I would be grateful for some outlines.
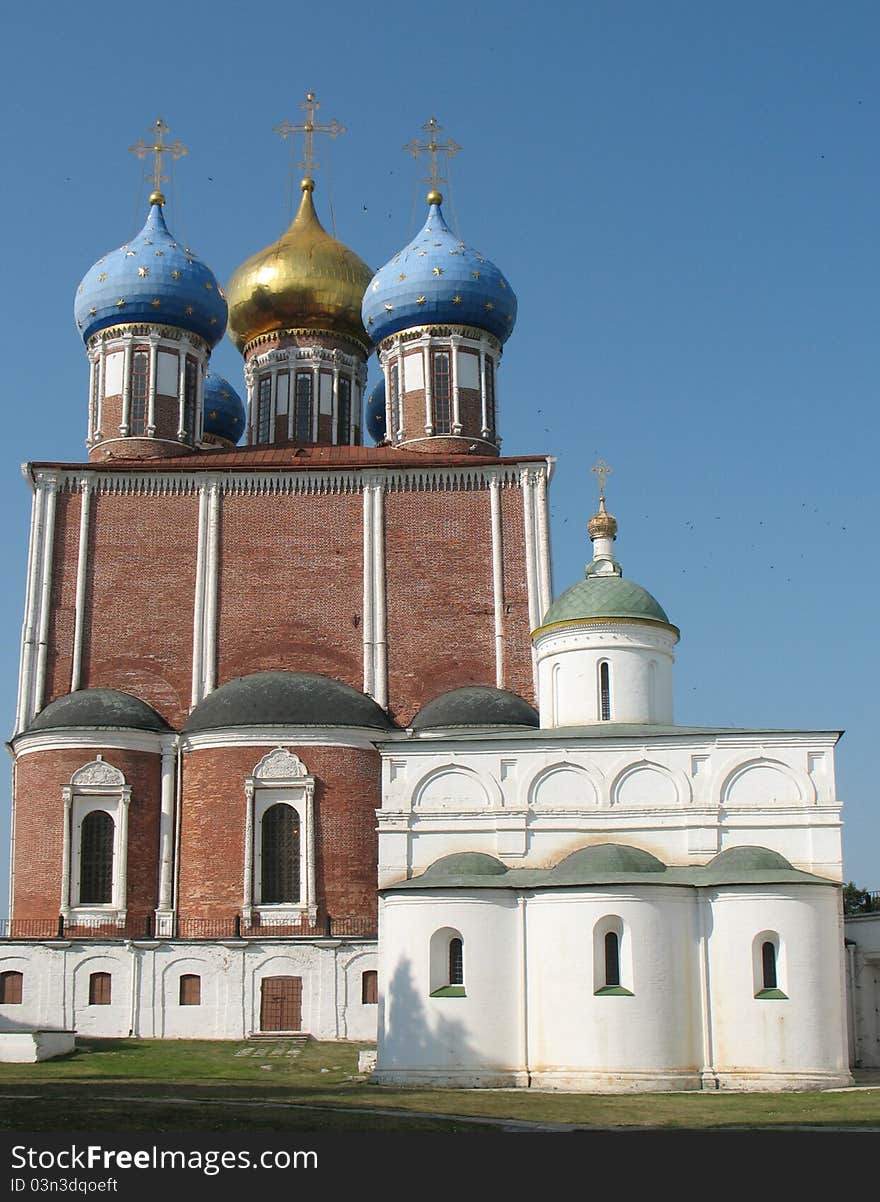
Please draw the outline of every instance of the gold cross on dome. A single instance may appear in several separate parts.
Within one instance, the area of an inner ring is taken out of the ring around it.
[[[309,91],[306,95],[306,100],[300,103],[300,108],[306,110],[307,118],[304,123],[297,125],[289,123],[286,119],[273,129],[284,139],[295,133],[304,133],[304,159],[297,164],[300,169],[305,171],[308,176],[321,165],[313,159],[313,137],[315,133],[327,133],[330,137],[335,138],[346,131],[346,127],[340,124],[335,118],[327,124],[322,125],[315,123],[315,115],[320,105],[317,101],[313,92]]]
[[[148,153],[154,154],[153,179],[153,193],[161,197],[161,186],[163,182],[167,182],[168,177],[162,174],[162,155],[170,155],[172,159],[180,158],[189,151],[179,140],[168,146],[164,141],[164,135],[170,131],[170,127],[159,116],[152,126],[152,134],[153,140],[151,144],[145,143],[142,138],[128,149],[140,159],[144,159]]]
[[[438,157],[441,153],[446,155],[446,163],[463,148],[450,138],[444,143],[438,142],[436,135],[443,131],[443,127],[438,123],[436,117],[432,116],[428,122],[422,126],[422,131],[430,135],[424,143],[415,138],[409,143],[403,147],[404,151],[410,154],[417,160],[421,154],[428,154],[431,160],[430,174],[424,178],[424,182],[429,183],[436,191],[440,183],[446,182],[445,177],[439,174]]]
[[[607,478],[611,473],[613,469],[600,458],[590,471],[597,477],[599,484],[599,497],[600,501],[605,499],[605,482]]]

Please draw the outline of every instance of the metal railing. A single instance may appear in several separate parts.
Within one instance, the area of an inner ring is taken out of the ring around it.
[[[254,917],[248,922],[239,913],[217,918],[178,916],[171,928],[156,925],[153,914],[129,917],[121,925],[111,918],[65,918],[61,915],[42,918],[0,918],[0,939],[48,940],[53,939],[106,939],[173,938],[191,940],[289,938],[313,939],[320,938],[359,938],[376,939],[377,923],[374,917],[359,916],[338,918],[326,915],[312,922],[307,918],[295,919],[272,916]]]
[[[880,891],[856,891],[855,893],[845,894],[845,912],[848,916],[868,913],[880,913]]]

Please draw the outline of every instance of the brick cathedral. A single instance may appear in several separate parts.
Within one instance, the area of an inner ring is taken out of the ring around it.
[[[87,462],[27,464],[33,504],[16,728],[11,933],[62,937],[30,991],[36,1018],[101,1034],[243,1034],[275,1025],[329,1037],[375,1037],[377,811],[381,805],[380,742],[406,739],[441,696],[475,710],[512,708],[536,722],[529,633],[550,599],[545,457],[500,457],[497,382],[503,345],[516,320],[515,294],[496,266],[452,235],[433,189],[423,230],[378,274],[321,226],[307,175],[297,215],[283,236],[240,266],[225,292],[208,267],[170,230],[158,178],[141,233],[91,267],[76,292],[75,315],[90,367],[82,389]],[[226,323],[243,361],[247,403],[208,364]],[[364,397],[368,356],[376,350],[384,377],[372,397]],[[159,173],[165,129],[157,122],[154,147]],[[178,1003],[198,981],[199,1007]]]
[[[654,596],[623,574],[604,494],[588,526],[592,556],[583,578],[552,599],[547,496],[552,461],[543,456],[501,457],[499,364],[516,319],[516,295],[501,270],[450,231],[440,207],[437,125],[410,148],[433,158],[426,221],[416,237],[376,273],[320,225],[310,170],[290,229],[236,270],[225,294],[209,268],[168,228],[160,178],[166,126],[154,128],[155,184],[143,230],[85,273],[74,308],[90,367],[82,399],[88,461],[26,465],[33,501],[14,752],[12,915],[0,945],[0,1027],[60,1028],[85,1034],[234,1039],[297,1030],[325,1039],[377,1039],[376,1081],[593,1090],[810,1089],[849,1084],[840,889],[842,857],[834,756],[840,732],[677,727],[673,715],[674,649],[681,634]],[[210,354],[227,328],[243,357],[246,400],[209,369]],[[303,126],[309,167],[316,104],[309,93]],[[381,383],[365,397],[367,358],[377,354]]]

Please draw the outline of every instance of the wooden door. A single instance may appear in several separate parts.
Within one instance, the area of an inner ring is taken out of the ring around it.
[[[301,977],[277,976],[263,978],[261,989],[261,1018],[260,1025],[262,1031],[300,1031],[302,1021],[302,981]]]

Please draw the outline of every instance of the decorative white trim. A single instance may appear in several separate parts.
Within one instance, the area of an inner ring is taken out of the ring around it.
[[[49,630],[51,614],[51,597],[53,566],[55,516],[56,512],[57,485],[50,480],[46,485],[46,507],[42,553],[43,557],[41,573],[39,606],[40,610],[36,665],[36,676],[33,701],[30,712],[27,716],[28,724],[43,707],[47,667]]]
[[[373,609],[373,540],[374,534],[373,509],[375,494],[372,488],[365,487],[363,491],[363,604],[362,627],[363,655],[363,692],[372,696],[374,689],[374,650],[373,646],[374,634]]]
[[[127,914],[127,866],[128,818],[131,790],[122,772],[102,759],[100,754],[95,761],[84,765],[73,773],[70,784],[62,788],[64,816],[61,913],[66,921],[104,921],[124,927]],[[107,903],[79,903],[79,866],[81,825],[86,816],[94,810],[104,811],[113,819],[114,831],[111,900]]]
[[[181,748],[185,752],[215,748],[275,746],[280,740],[299,746],[345,747],[361,750],[376,750],[377,744],[395,741],[412,741],[405,731],[370,731],[366,728],[346,727],[323,728],[287,726],[281,727],[268,727],[228,728],[181,734]]]
[[[387,704],[388,683],[387,674],[387,619],[385,557],[384,491],[381,481],[376,481],[371,490],[373,495],[372,516],[373,521],[372,560],[371,570],[373,578],[373,644],[374,656],[373,679],[373,696],[377,703],[384,708]]]
[[[278,746],[262,758],[253,770],[252,776],[256,782],[270,781],[279,782],[295,780],[309,776],[307,768],[298,756],[282,746]]]
[[[25,727],[29,718],[29,699],[34,648],[38,587],[37,575],[41,561],[41,550],[44,490],[34,486],[32,494],[31,516],[24,612],[21,635],[19,679],[15,735]]]
[[[261,759],[244,783],[246,804],[244,884],[242,904],[242,915],[245,922],[251,923],[255,916],[282,919],[293,919],[307,915],[312,923],[317,918],[316,880],[314,846],[314,802],[315,780],[298,756],[279,746]],[[260,840],[263,814],[274,804],[286,804],[296,811],[299,818],[300,851],[300,898],[297,902],[264,903],[260,900],[258,883],[261,858]]]
[[[13,748],[16,759],[26,755],[59,750],[102,748],[139,751],[158,754],[162,748],[162,739],[168,737],[157,732],[131,730],[100,730],[81,728],[70,728],[59,731],[41,731],[16,735],[14,739]],[[265,741],[275,741],[277,734],[271,739]]]
[[[173,902],[174,836],[177,753],[176,740],[167,742],[162,748],[161,771],[159,853],[159,869],[157,919],[157,925],[170,913]]]
[[[204,667],[203,663],[205,612],[205,599],[208,546],[209,494],[207,485],[200,491],[197,542],[197,554],[194,599],[191,709],[195,707],[204,697]]]

